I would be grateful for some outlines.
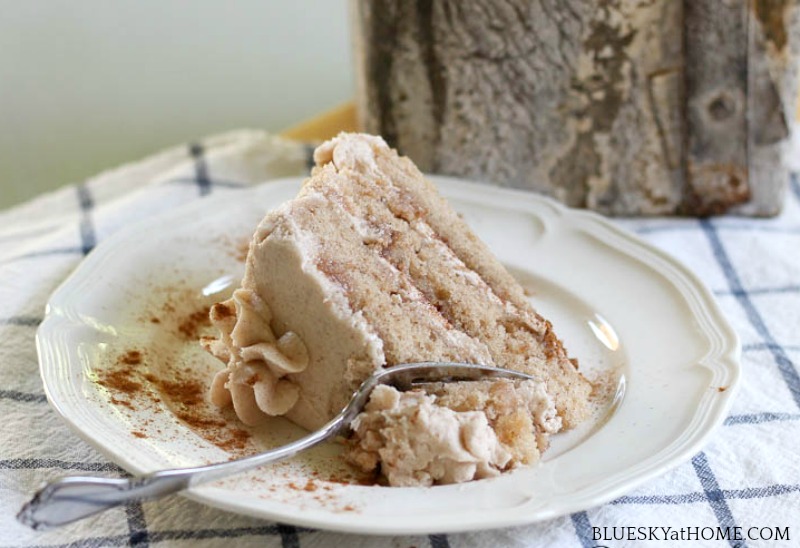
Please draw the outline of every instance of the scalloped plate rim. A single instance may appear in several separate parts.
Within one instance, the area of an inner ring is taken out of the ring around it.
[[[198,486],[184,493],[188,498],[223,509],[256,517],[341,532],[373,534],[413,534],[446,533],[529,524],[583,510],[608,502],[684,462],[701,447],[726,416],[741,381],[741,346],[738,336],[728,323],[711,293],[693,272],[676,259],[594,212],[569,208],[547,197],[517,190],[494,187],[488,193],[486,185],[445,176],[429,176],[450,200],[479,196],[484,207],[509,209],[537,214],[537,208],[544,207],[559,217],[559,222],[573,224],[583,231],[600,227],[603,231],[592,235],[618,250],[621,246],[646,252],[635,259],[661,273],[696,310],[704,313],[703,329],[711,329],[718,338],[714,354],[703,356],[703,365],[710,369],[715,378],[723,377],[729,389],[716,394],[706,393],[703,414],[693,416],[693,430],[682,432],[688,439],[677,438],[674,443],[642,462],[633,473],[618,474],[559,500],[551,500],[550,506],[530,513],[499,516],[467,522],[448,520],[431,523],[392,523],[387,519],[370,518],[375,523],[365,523],[363,516],[321,510],[308,517],[309,512],[290,507],[288,512],[273,512],[220,497],[221,488],[213,486]],[[69,300],[89,278],[85,275],[100,267],[113,246],[142,229],[203,211],[210,206],[213,196],[134,223],[121,229],[100,244],[53,293],[48,302],[45,318],[37,330],[36,343],[45,393],[50,404],[77,434],[110,459],[132,473],[147,472],[132,457],[116,452],[96,438],[66,406],[63,389],[52,377],[52,365],[64,358],[58,354],[67,347],[66,333],[70,327],[86,326],[70,315]],[[233,191],[216,199],[215,206],[242,203],[245,193],[257,194],[282,184],[297,184],[304,178],[292,177],[270,181],[246,189]]]

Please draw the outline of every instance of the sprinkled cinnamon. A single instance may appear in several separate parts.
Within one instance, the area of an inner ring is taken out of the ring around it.
[[[230,436],[228,439],[218,439],[215,444],[222,449],[228,451],[245,449],[247,447],[247,443],[251,437],[250,433],[245,430],[237,428],[227,431]]]
[[[207,417],[183,411],[176,411],[175,414],[178,418],[186,423],[190,426],[199,429],[213,427],[220,428],[224,427],[228,424],[224,419]]]
[[[178,326],[178,330],[181,335],[187,339],[197,340],[199,337],[199,333],[202,328],[210,325],[209,315],[210,307],[204,307],[204,308],[188,315]]]
[[[119,399],[114,397],[110,397],[110,402],[115,405],[122,406],[126,407],[132,410],[135,410],[135,408],[130,401],[126,400]]]
[[[155,383],[163,394],[175,401],[187,406],[197,405],[203,401],[205,388],[199,381],[191,379],[187,380],[180,379],[176,381],[160,380],[155,381]]]
[[[237,261],[241,262],[245,262],[249,251],[250,236],[239,241],[235,247],[236,252],[234,256]]]
[[[131,365],[136,365],[142,363],[142,353],[137,350],[128,350],[125,354],[121,355],[118,359],[119,362],[124,364]]]
[[[117,358],[117,364],[124,366],[117,369],[102,371],[99,375],[98,383],[108,389],[123,393],[128,395],[132,395],[138,392],[142,389],[142,384],[133,378],[135,373],[135,368],[130,366],[141,364],[142,358],[141,352],[134,350],[129,350]]]

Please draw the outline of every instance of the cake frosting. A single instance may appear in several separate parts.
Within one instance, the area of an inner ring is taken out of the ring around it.
[[[408,159],[398,156],[380,137],[343,133],[315,150],[316,166],[296,198],[271,211],[258,226],[250,244],[241,286],[228,301],[212,306],[211,319],[220,336],[202,341],[206,348],[227,365],[211,382],[211,400],[221,407],[232,405],[245,424],[256,424],[270,416],[283,416],[308,429],[317,429],[341,410],[359,384],[377,369],[398,364],[425,361],[449,361],[484,364],[526,372],[536,379],[526,383],[464,383],[428,387],[428,393],[395,394],[382,388],[355,426],[350,458],[365,469],[378,466],[392,484],[437,483],[485,477],[517,465],[535,462],[547,445],[548,435],[577,424],[587,415],[590,384],[580,374],[548,322],[533,310],[521,287]],[[417,453],[433,446],[443,450],[439,459]],[[454,429],[468,438],[440,437]],[[418,431],[410,427],[412,416],[425,418],[416,421]]]
[[[219,339],[203,339],[208,351],[228,364],[227,368],[217,373],[212,381],[210,394],[211,402],[220,407],[232,404],[238,416],[246,425],[257,425],[267,415],[275,416],[284,414],[296,405],[300,391],[299,387],[294,381],[287,379],[289,375],[303,372],[308,365],[308,355],[304,344],[296,333],[289,331],[276,338],[270,326],[271,316],[266,304],[252,290],[238,289],[228,301],[215,304],[210,311],[212,322],[220,329]]]
[[[421,390],[400,393],[390,386],[377,386],[363,412],[357,417],[352,426],[355,433],[346,458],[365,472],[381,471],[392,486],[408,486],[456,483],[495,476],[513,466],[535,463],[548,445],[548,435],[561,429],[561,422],[543,384],[532,381],[513,382],[506,380],[430,385]]]
[[[512,458],[511,453],[502,445],[484,413],[477,411],[458,412],[435,403],[436,397],[420,391],[400,392],[389,386],[377,386],[363,413],[358,416],[352,426],[358,443],[348,456],[350,460],[365,471],[373,471],[379,467],[392,486],[430,485],[437,483],[455,483],[495,476],[508,465]]]

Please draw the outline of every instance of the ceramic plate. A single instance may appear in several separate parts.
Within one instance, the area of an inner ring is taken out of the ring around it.
[[[295,459],[190,490],[187,497],[227,510],[300,525],[340,531],[382,534],[440,533],[525,524],[567,514],[607,502],[691,457],[725,417],[740,376],[738,340],[711,296],[695,276],[676,261],[595,214],[568,209],[546,198],[437,176],[439,189],[526,289],[535,308],[552,321],[569,352],[589,376],[604,379],[611,395],[593,419],[574,432],[557,435],[541,463],[491,479],[434,488],[391,488],[365,484],[336,458],[340,448],[332,443]],[[37,339],[43,380],[50,403],[81,436],[132,474],[214,462],[284,442],[303,433],[280,419],[256,430],[242,428],[229,414],[221,416],[203,400],[204,384],[220,364],[200,349],[196,338],[206,332],[204,308],[226,296],[241,276],[247,239],[265,212],[296,195],[300,179],[272,181],[255,188],[217,195],[131,227],[102,243],[53,295]]]

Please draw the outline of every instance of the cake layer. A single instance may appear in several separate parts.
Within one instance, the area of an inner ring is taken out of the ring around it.
[[[364,245],[399,272],[450,325],[484,347],[491,357],[479,362],[525,372],[546,383],[567,428],[583,420],[588,411],[587,400],[592,387],[580,374],[553,331],[552,325],[534,311],[517,282],[407,158],[400,157],[380,139],[360,136],[342,136],[321,146],[314,154],[318,167],[299,195],[322,194],[365,235]],[[389,364],[421,360],[419,351],[415,360],[387,358]]]

